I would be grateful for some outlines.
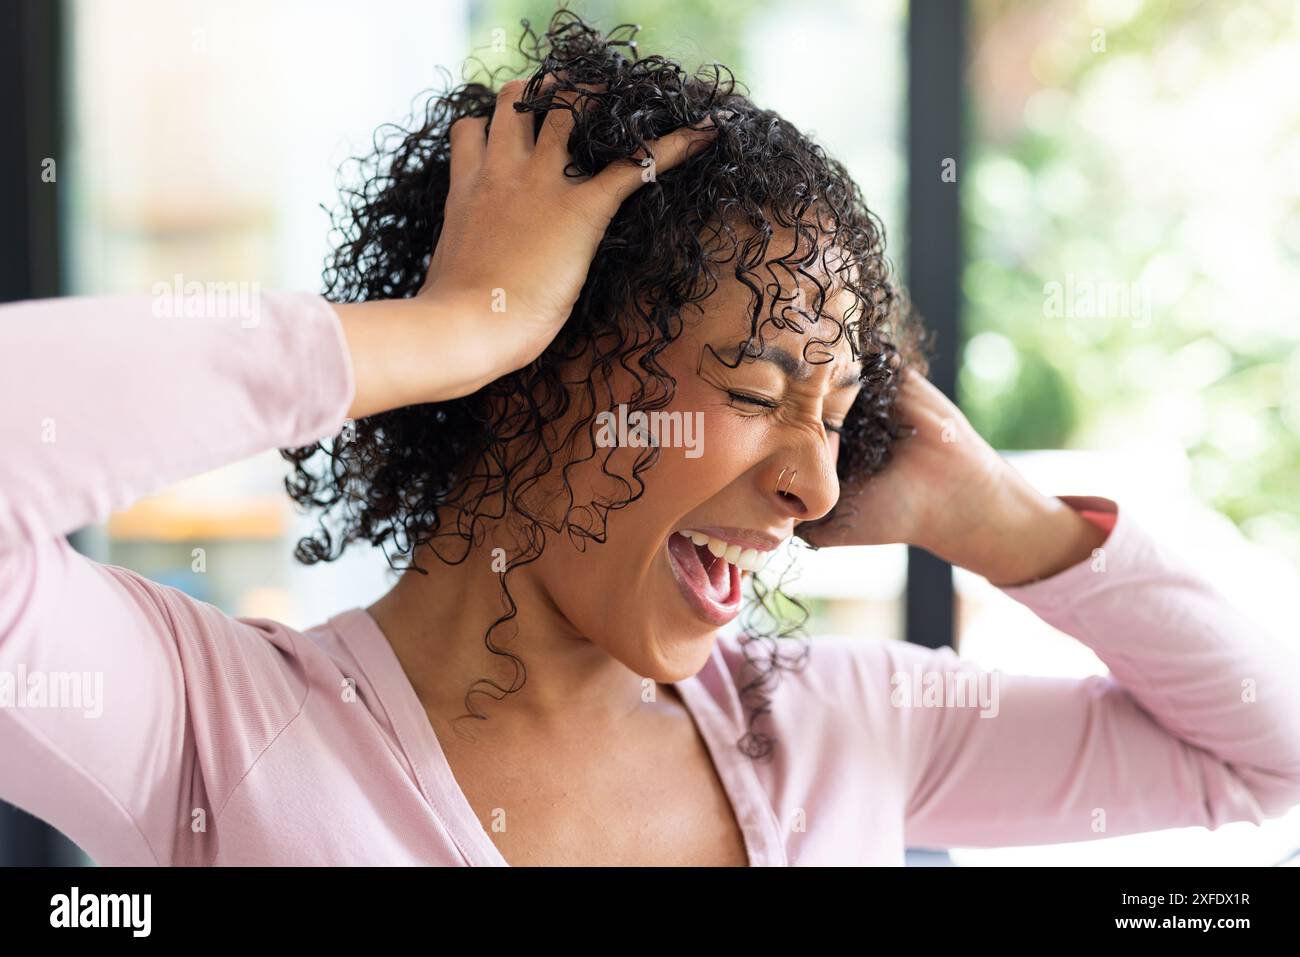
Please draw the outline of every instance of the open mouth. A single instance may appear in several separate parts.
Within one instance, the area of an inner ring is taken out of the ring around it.
[[[699,617],[710,624],[721,626],[735,618],[741,603],[741,572],[755,570],[766,555],[753,549],[743,549],[699,533],[692,534],[684,530],[670,535],[667,545],[670,564],[682,595]]]

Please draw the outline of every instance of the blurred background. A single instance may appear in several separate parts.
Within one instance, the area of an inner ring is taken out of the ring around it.
[[[1295,640],[1292,611],[1300,580],[1300,17],[1291,1],[1158,2],[1154,0],[725,0],[591,0],[568,5],[607,28],[636,22],[641,51],[668,54],[691,68],[714,60],[729,65],[754,98],[812,133],[850,169],[887,228],[893,260],[939,340],[933,379],[960,403],[979,431],[1047,493],[1110,496],[1269,630]],[[142,293],[175,277],[319,291],[332,207],[383,123],[404,123],[429,90],[500,64],[517,64],[521,17],[544,26],[555,4],[514,0],[116,0],[2,0],[0,299],[86,293]],[[294,564],[291,547],[308,526],[282,493],[282,461],[274,452],[180,484],[74,537],[95,558],[135,569],[239,615],[268,616],[305,628],[346,607],[369,604],[392,580],[383,556],[371,552],[307,570]],[[963,655],[1002,671],[1079,676],[1106,671],[1096,656],[978,578],[903,546],[792,555],[812,614],[807,631],[956,645]],[[911,864],[1276,864],[1300,844],[1300,815],[1257,826],[1237,824],[1038,848],[911,853]],[[59,835],[13,808],[0,807],[0,863],[90,862]]]

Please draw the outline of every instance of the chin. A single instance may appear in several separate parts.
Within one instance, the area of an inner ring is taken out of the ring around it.
[[[712,652],[716,637],[716,630],[705,627],[697,622],[691,625],[689,616],[674,616],[675,621],[686,617],[686,625],[665,623],[646,634],[632,637],[625,633],[612,637],[616,643],[604,646],[626,666],[640,676],[665,684],[684,680],[696,674],[703,668]],[[630,636],[634,644],[628,645]]]
[[[715,640],[715,634],[711,633],[701,638],[689,639],[671,661],[662,661],[656,673],[643,675],[660,683],[669,684],[685,680],[693,676],[703,669],[712,651]]]

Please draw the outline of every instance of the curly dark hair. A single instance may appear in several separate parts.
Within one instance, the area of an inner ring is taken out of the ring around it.
[[[571,316],[550,346],[535,361],[464,398],[391,410],[347,425],[344,436],[280,453],[294,466],[285,486],[300,507],[320,510],[318,528],[298,543],[294,556],[305,564],[332,560],[359,539],[383,548],[390,564],[427,573],[414,556],[424,544],[443,562],[458,563],[468,557],[483,523],[510,522],[523,544],[500,578],[507,611],[486,627],[488,650],[513,659],[518,679],[507,689],[483,677],[465,693],[466,710],[475,692],[499,698],[523,686],[523,660],[493,644],[493,631],[518,613],[508,585],[511,571],[539,557],[550,533],[580,548],[604,541],[607,514],[642,497],[641,474],[658,460],[658,448],[642,449],[618,499],[575,502],[567,471],[596,454],[575,454],[575,440],[608,405],[596,393],[616,364],[636,378],[629,408],[661,409],[673,398],[676,383],[656,357],[682,333],[682,310],[711,296],[723,265],[751,292],[749,333],[731,366],[761,352],[766,325],[801,333],[824,315],[839,329],[833,340],[809,338],[803,351],[808,362],[830,361],[829,348],[846,336],[863,365],[862,387],[842,430],[837,470],[840,478],[869,476],[884,467],[903,428],[896,406],[899,373],[906,363],[927,371],[924,336],[884,254],[884,229],[841,164],[777,113],[759,108],[741,93],[729,69],[715,63],[691,75],[670,58],[638,55],[635,26],[623,25],[603,35],[567,9],[559,9],[539,37],[525,19],[518,47],[532,73],[515,110],[534,112],[536,130],[550,109],[569,109],[575,117],[566,176],[594,175],[615,159],[645,157],[647,141],[710,116],[720,131],[701,153],[646,183],[622,204],[602,240]],[[491,117],[498,93],[488,83],[468,82],[428,96],[422,120],[380,130],[359,187],[348,189],[332,223],[338,239],[324,272],[325,296],[335,302],[411,297],[419,290],[441,229],[450,176],[450,126],[462,117]],[[741,620],[745,656],[755,675],[740,692],[751,713],[740,750],[754,758],[771,756],[776,739],[754,730],[783,669],[802,669],[809,651],[803,631],[808,609],[782,592],[786,571],[772,584],[755,574]],[[544,512],[527,500],[527,491],[556,469],[570,493],[561,515]],[[831,290],[851,292],[854,306],[843,317],[821,312]],[[561,376],[561,367],[579,357],[591,362],[592,375],[577,385]],[[578,409],[579,424],[554,440],[546,427]],[[796,241],[767,255],[779,228]],[[800,281],[816,284],[815,303],[796,293]],[[579,90],[577,108],[553,94]]]

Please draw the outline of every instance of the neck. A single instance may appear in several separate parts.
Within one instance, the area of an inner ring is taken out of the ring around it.
[[[368,609],[387,638],[427,712],[450,723],[471,710],[488,718],[488,722],[454,722],[505,735],[587,733],[594,727],[608,730],[646,712],[645,680],[578,632],[542,586],[548,562],[563,562],[564,541],[553,539],[535,562],[513,569],[506,578],[518,612],[485,637],[488,627],[510,610],[490,545],[470,549],[464,561],[446,565],[425,545],[418,557],[427,574],[407,570],[392,589]],[[672,700],[677,696],[672,686],[656,685],[655,695]]]

